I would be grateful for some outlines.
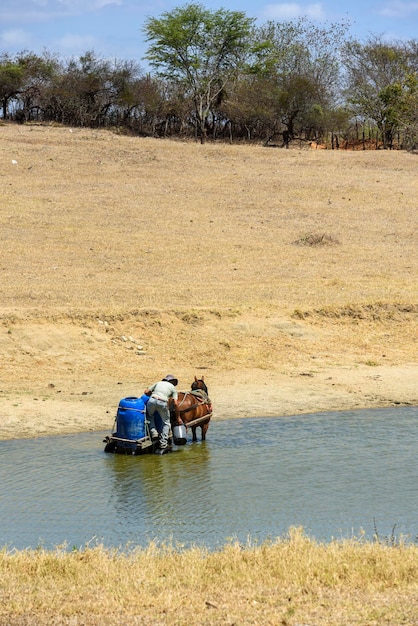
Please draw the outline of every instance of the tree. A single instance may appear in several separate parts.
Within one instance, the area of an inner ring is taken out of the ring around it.
[[[48,92],[50,87],[61,68],[58,58],[44,51],[42,57],[30,52],[23,52],[18,55],[18,62],[24,69],[24,73],[22,85],[19,95],[20,104],[21,108],[15,113],[15,119],[19,115],[21,121],[28,121],[32,119],[37,119],[42,113],[42,107],[45,96]]]
[[[403,142],[405,147],[409,150],[418,150],[418,72],[416,71],[411,73],[407,80],[405,102],[404,128],[403,131]]]
[[[363,120],[372,120],[381,132],[384,148],[392,146],[395,133],[402,129],[405,124],[410,106],[413,101],[415,71],[413,66],[411,53],[404,44],[389,44],[384,42],[378,37],[372,37],[364,44],[357,41],[350,42],[345,46],[343,61],[347,71],[347,85],[346,92],[348,102],[352,105],[353,113]]]
[[[250,141],[257,139],[264,139],[275,136],[279,130],[275,110],[277,96],[275,86],[256,75],[247,73],[238,80],[222,105],[223,114],[229,130],[231,142],[233,133]]]
[[[17,60],[12,59],[8,54],[4,54],[0,59],[0,97],[2,105],[2,111],[3,119],[7,119],[9,113],[8,109],[10,100],[16,97],[19,93],[23,85],[25,72],[24,65]]]
[[[250,35],[254,19],[247,18],[243,12],[223,10],[210,11],[197,4],[191,4],[165,13],[159,18],[149,18],[144,28],[147,40],[150,44],[146,56],[159,75],[171,81],[182,84],[186,92],[184,96],[190,95],[193,101],[197,128],[202,144],[206,139],[208,119],[214,106],[221,101],[227,85],[237,77],[248,56],[250,48]]]
[[[345,24],[333,24],[328,27],[317,27],[304,17],[299,20],[279,23],[271,21],[260,27],[256,32],[252,70],[260,79],[269,82],[271,91],[276,93],[275,114],[281,127],[285,146],[296,136],[311,132],[316,136],[322,134],[323,130],[322,122],[326,115],[336,104],[340,86],[340,73],[339,50],[347,29]]]

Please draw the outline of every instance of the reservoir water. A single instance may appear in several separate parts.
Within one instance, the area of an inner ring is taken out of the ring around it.
[[[283,536],[290,527],[302,526],[306,534],[320,541],[361,536],[371,540],[377,530],[380,538],[402,537],[409,541],[418,541],[418,407],[400,407],[391,409],[328,413],[288,417],[211,421],[206,443],[190,443],[167,455],[123,456],[104,453],[103,436],[110,432],[0,442],[0,546],[10,549],[65,546],[68,550],[98,544],[111,547],[125,548],[148,545],[150,541],[184,546],[197,545],[217,549],[231,541],[253,544]]]

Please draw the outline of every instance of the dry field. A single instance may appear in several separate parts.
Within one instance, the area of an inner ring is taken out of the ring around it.
[[[51,127],[1,125],[0,130],[0,232],[1,242],[0,281],[0,439],[111,427],[118,400],[171,371],[180,377],[180,388],[187,388],[195,374],[205,374],[215,411],[209,436],[216,437],[216,419],[418,403],[417,381],[417,239],[418,157],[402,152],[337,152],[186,143],[123,137],[107,132]],[[108,624],[209,625],[417,625],[417,547],[351,544],[318,546],[297,533],[277,545],[246,549],[235,545],[211,556],[198,551],[162,554],[151,547],[131,559],[94,550],[72,553],[0,553],[0,624],[18,626],[61,624],[72,626]]]
[[[0,125],[0,240],[0,347],[3,363],[0,381],[0,438],[111,427],[119,397],[138,393],[151,382],[172,371],[180,378],[179,388],[187,388],[195,374],[204,374],[214,403],[214,418],[284,414],[409,403],[417,405],[417,286],[418,266],[417,239],[418,157],[404,152],[374,151],[368,152],[289,150],[233,145],[207,145],[125,137],[110,132],[42,126],[16,126]]]

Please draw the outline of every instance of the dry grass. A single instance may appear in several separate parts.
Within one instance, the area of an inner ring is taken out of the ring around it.
[[[142,624],[186,625],[191,624],[290,625],[303,624],[337,626],[344,624],[391,625],[416,625],[418,618],[418,546],[365,544],[358,540],[321,544],[306,538],[300,530],[291,530],[289,537],[257,546],[229,545],[219,552],[209,553],[201,549],[178,551],[171,547],[159,548],[153,545],[130,554],[105,551],[101,546],[69,553],[59,549],[54,553],[39,551],[0,554],[1,595],[0,624],[22,626],[61,624],[89,626],[116,623],[129,625]]]
[[[247,307],[287,310],[298,307],[340,306],[378,301],[411,303],[416,300],[417,252],[417,157],[403,152],[272,151],[257,147],[188,144],[116,136],[107,132],[59,128],[3,126],[0,131],[3,158],[1,166],[2,313],[49,316],[61,312],[125,312],[140,308]],[[337,246],[293,246],[308,233],[322,233]]]
[[[193,363],[216,369],[222,362],[266,368],[295,359],[304,360],[290,335],[273,329],[298,311],[314,325],[319,320],[311,312],[328,310],[328,342],[336,361],[348,350],[341,337],[348,336],[358,352],[370,336],[368,322],[375,322],[374,310],[397,309],[397,318],[388,326],[382,318],[381,334],[389,336],[388,354],[400,350],[402,360],[411,360],[417,346],[410,343],[416,327],[416,301],[418,268],[416,199],[418,195],[415,156],[400,151],[362,152],[291,150],[273,151],[258,147],[182,143],[117,136],[108,132],[50,127],[0,126],[0,144],[2,148],[0,222],[1,254],[0,318],[8,331],[20,322],[97,328],[97,318],[109,321],[117,336],[137,334],[150,353],[158,352],[171,365],[192,331],[191,353]],[[364,323],[353,335],[349,316],[338,313],[362,308]],[[261,325],[270,326],[267,340],[258,342]],[[335,320],[350,322],[335,333]]]
[[[73,398],[94,387],[95,395],[83,396],[84,405],[96,406],[98,396],[104,400],[90,416],[98,427],[109,425],[98,420],[123,392],[132,393],[132,385],[144,387],[164,371],[175,370],[184,387],[196,373],[205,372],[220,415],[236,415],[221,402],[237,382],[246,387],[252,399],[264,388],[264,397],[281,376],[281,390],[290,389],[288,402],[280,406],[268,401],[248,407],[248,414],[276,414],[357,406],[373,406],[415,401],[410,391],[393,395],[385,381],[381,390],[366,392],[357,384],[347,391],[347,401],[326,382],[339,368],[359,369],[368,363],[387,368],[416,364],[418,328],[417,311],[417,156],[398,151],[354,151],[270,150],[256,146],[207,145],[125,137],[105,131],[39,126],[0,126],[0,243],[0,349],[5,359],[3,396],[10,403],[22,400],[21,434],[25,436],[24,404],[34,397],[51,403],[54,398],[65,399],[72,414],[79,414]],[[293,388],[291,379],[307,369],[323,376],[323,386],[314,394]],[[12,419],[3,437],[15,433]],[[37,432],[51,432],[40,423]]]

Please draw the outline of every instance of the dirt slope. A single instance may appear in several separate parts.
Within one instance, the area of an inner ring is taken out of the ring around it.
[[[0,125],[0,234],[2,251],[0,265],[0,438],[7,438],[92,429],[110,429],[118,401],[122,396],[140,393],[147,384],[171,372],[179,376],[181,390],[188,388],[195,374],[204,375],[214,404],[214,420],[229,417],[284,415],[307,412],[418,403],[417,326],[417,157],[401,152],[347,152],[264,149],[260,147],[203,145],[124,137],[107,132],[49,127]]]

